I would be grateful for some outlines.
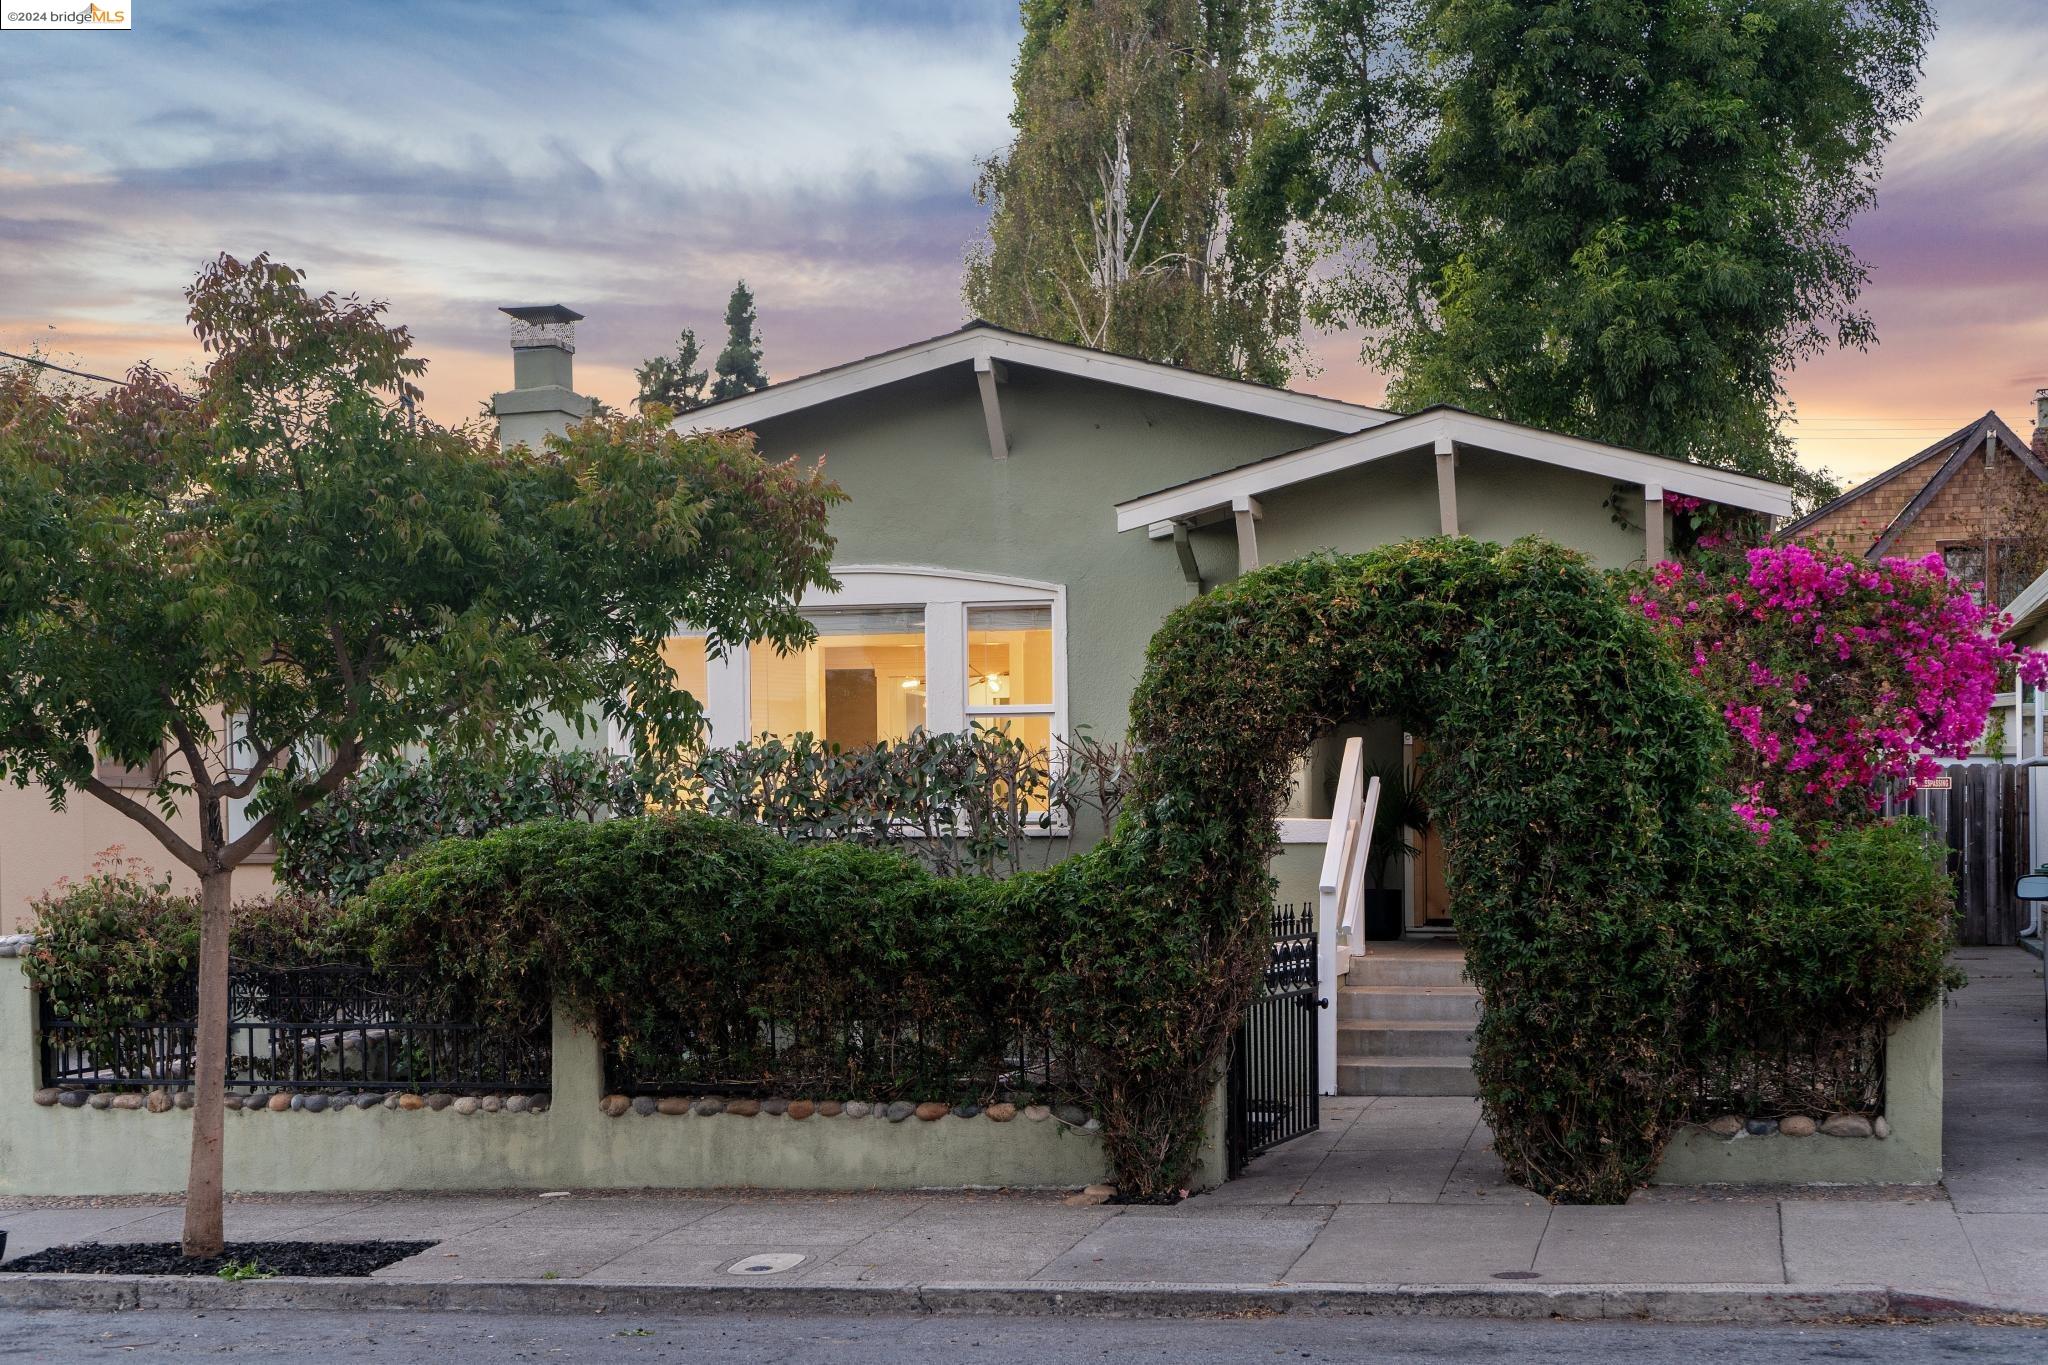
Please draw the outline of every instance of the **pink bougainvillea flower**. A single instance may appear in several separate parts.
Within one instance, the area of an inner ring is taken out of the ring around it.
[[[1733,738],[1734,814],[1759,838],[1784,819],[1811,826],[1853,811],[1877,811],[1888,789],[1938,772],[1942,760],[1965,757],[1981,735],[2000,685],[2048,686],[2048,653],[2019,649],[1997,637],[2008,620],[1948,574],[1940,557],[1888,558],[1876,563],[1799,544],[1705,556],[1696,567],[1669,562],[1654,566],[1650,588],[1630,598],[1653,628],[1668,639],[1717,703]]]

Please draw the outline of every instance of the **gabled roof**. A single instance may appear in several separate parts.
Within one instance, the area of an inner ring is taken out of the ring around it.
[[[1118,532],[1196,516],[1275,489],[1414,451],[1465,446],[1484,449],[1779,516],[1792,513],[1792,491],[1785,486],[1738,473],[1559,434],[1450,407],[1437,406],[1299,450],[1273,456],[1126,500],[1116,506]]]
[[[1393,419],[1394,413],[1325,397],[1220,377],[1022,334],[977,319],[956,331],[768,386],[763,390],[698,408],[676,419],[678,429],[737,428],[959,364],[999,362],[1050,371],[1334,432],[1355,432]]]
[[[1875,557],[1887,554],[1901,534],[1916,521],[1935,496],[1968,460],[1982,450],[1987,439],[1994,436],[2038,478],[2048,482],[2048,471],[2034,455],[2028,445],[1993,410],[1888,469],[1858,485],[1782,529],[1777,536],[1782,542],[1795,539],[1827,516],[1850,505],[1882,487],[1917,471],[1930,471],[1924,485],[1877,537],[1865,555]]]

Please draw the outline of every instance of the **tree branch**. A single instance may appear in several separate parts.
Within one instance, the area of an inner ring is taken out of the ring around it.
[[[216,789],[218,795],[228,799],[239,799],[250,796],[277,758],[288,747],[288,743],[279,743],[258,756],[243,777],[237,781],[220,783]]]
[[[212,800],[218,793],[197,738],[173,704],[169,710],[169,724],[187,761],[195,795],[203,800]]]
[[[158,814],[94,776],[88,779],[82,789],[145,828],[182,864],[199,876],[204,876],[208,870],[202,854],[183,838]]]
[[[358,769],[362,759],[362,750],[354,738],[338,747],[335,759],[317,780],[293,793],[289,805],[293,815],[303,811],[334,792]],[[278,823],[279,813],[273,809],[256,820],[244,834],[226,845],[220,852],[222,866],[235,868],[268,839]]]

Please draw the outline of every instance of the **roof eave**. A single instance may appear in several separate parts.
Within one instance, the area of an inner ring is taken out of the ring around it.
[[[1396,413],[1330,398],[1220,377],[1007,331],[981,321],[960,330],[774,385],[753,393],[711,404],[678,417],[675,424],[679,430],[707,430],[745,427],[960,364],[988,359],[1045,370],[1338,433],[1354,432],[1395,419]]]
[[[1562,435],[1448,408],[1434,408],[1358,432],[1116,504],[1116,529],[1121,532],[1202,514],[1239,497],[1256,497],[1276,489],[1415,451],[1434,449],[1439,439],[1628,482],[1643,484],[1775,516],[1790,515],[1793,505],[1792,489],[1754,477]]]

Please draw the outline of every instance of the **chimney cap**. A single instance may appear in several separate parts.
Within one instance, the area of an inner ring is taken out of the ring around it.
[[[501,307],[499,311],[518,321],[534,325],[566,324],[582,320],[584,315],[561,304],[512,306]]]

